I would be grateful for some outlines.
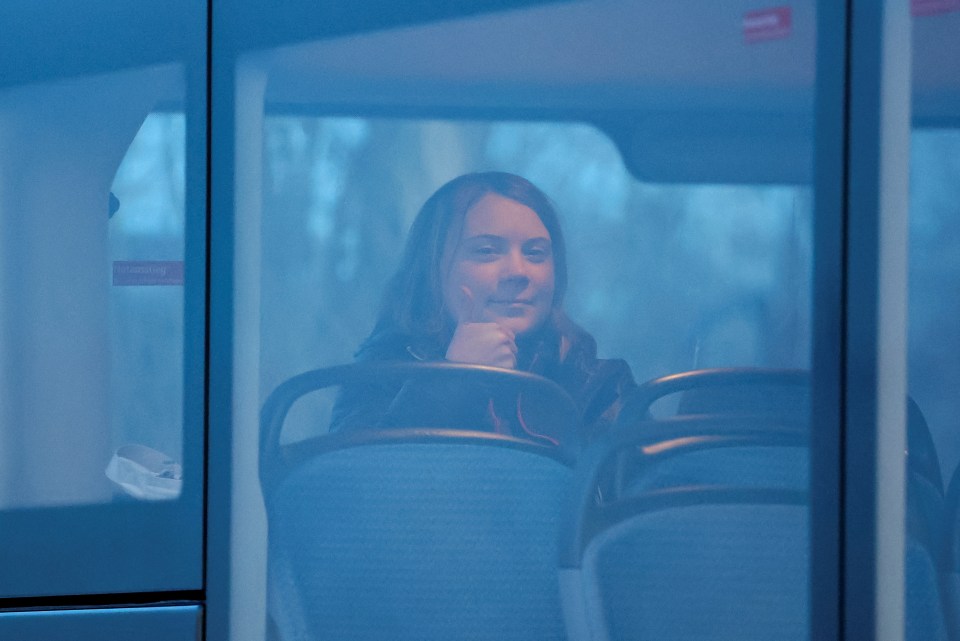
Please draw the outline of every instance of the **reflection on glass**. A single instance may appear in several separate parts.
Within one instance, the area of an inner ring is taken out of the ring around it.
[[[109,221],[111,273],[111,421],[114,452],[107,475],[124,495],[142,499],[176,498],[182,481],[181,456],[182,449],[184,229],[185,119],[182,114],[161,112],[148,115],[122,160],[110,189],[114,204]]]
[[[2,310],[0,314],[0,506],[9,508],[105,502],[127,494],[107,476],[121,474],[129,484],[133,472],[170,477],[181,456],[182,408],[183,118],[169,115],[148,116],[158,103],[182,100],[183,79],[177,66],[158,67],[12,88],[0,92],[0,220],[5,232],[0,238]],[[161,468],[137,455],[114,457],[120,445],[136,443],[162,452]],[[147,288],[143,280],[157,280],[152,260],[179,266],[181,276]]]
[[[960,459],[960,439],[956,438],[953,423],[958,412],[955,390],[960,389],[960,361],[955,356],[960,353],[960,333],[952,320],[960,313],[960,299],[952,294],[960,284],[960,265],[955,239],[960,237],[960,180],[960,133],[955,129],[922,129],[914,132],[911,138],[910,291],[910,330],[909,366],[910,390],[930,423],[944,471],[949,475]]]
[[[960,448],[956,419],[959,409],[956,390],[960,382],[960,334],[954,320],[960,311],[955,293],[960,285],[960,266],[956,244],[960,221],[960,133],[955,129],[916,129],[911,136],[910,266],[909,297],[909,349],[908,460],[925,461],[930,473],[920,474],[916,465],[908,466],[907,482],[906,617],[907,638],[946,639],[949,626],[960,624],[960,592],[956,590],[957,511],[960,489],[956,474]],[[921,428],[926,438],[917,438]]]
[[[478,171],[503,171],[525,177],[546,193],[558,211],[568,249],[569,282],[564,309],[598,341],[600,358],[624,358],[638,382],[657,380],[631,400],[618,434],[642,439],[681,424],[706,431],[717,426],[787,432],[784,440],[743,441],[688,457],[679,437],[658,443],[649,456],[682,462],[660,466],[672,482],[698,479],[715,490],[731,479],[774,500],[759,507],[741,493],[735,515],[720,502],[661,531],[662,554],[643,555],[643,537],[592,551],[563,548],[564,585],[576,604],[600,573],[623,570],[608,622],[630,639],[632,626],[660,629],[662,638],[686,638],[670,625],[685,625],[654,597],[692,592],[710,601],[693,624],[702,637],[720,629],[758,638],[805,638],[808,628],[807,459],[813,199],[811,187],[814,3],[804,2],[765,10],[712,2],[656,3],[605,0],[543,5],[318,39],[303,38],[271,50],[236,52],[236,297],[234,313],[235,505],[243,507],[244,558],[266,558],[236,576],[252,600],[266,594],[266,612],[244,609],[232,622],[255,637],[263,625],[341,638],[372,626],[385,635],[442,620],[421,607],[397,607],[424,593],[390,571],[410,562],[409,578],[432,572],[408,537],[400,553],[387,533],[399,523],[424,532],[450,515],[431,513],[433,498],[408,503],[393,492],[412,484],[431,496],[457,485],[458,475],[444,476],[422,450],[377,466],[354,438],[370,430],[327,432],[336,392],[299,400],[279,432],[257,442],[257,411],[273,412],[278,386],[306,370],[350,362],[376,321],[383,293],[400,260],[414,217],[431,194],[454,177]],[[621,469],[581,468],[574,476],[596,474],[598,484],[555,481],[574,472],[569,466],[530,481],[548,486],[537,498],[490,468],[496,448],[482,447],[460,459],[477,473],[478,482],[505,481],[481,500],[493,521],[535,523],[544,541],[615,519],[623,497],[648,495],[644,443],[623,441]],[[382,624],[327,611],[321,592],[338,600],[355,588],[358,601],[394,589],[376,604]],[[549,561],[537,621],[589,623],[558,605],[557,569]],[[370,535],[376,541],[358,559],[369,574],[352,572],[340,547]],[[728,604],[737,594],[754,603],[759,592],[778,595],[746,618]],[[585,510],[574,517],[551,509],[577,491]],[[668,556],[691,540],[699,552],[726,562],[699,563],[707,558]],[[477,612],[492,612],[501,605],[492,593],[471,601]],[[770,553],[745,570],[740,554],[760,547]],[[518,572],[506,554],[483,566]],[[393,496],[389,518],[368,499]],[[546,518],[541,523],[515,507],[526,501]],[[309,516],[323,513],[314,530],[292,519]],[[689,393],[680,383],[711,388],[709,394]],[[791,585],[765,591],[786,573]],[[310,602],[308,610],[286,608],[291,601]],[[655,589],[646,592],[645,577],[658,577]],[[361,530],[346,536],[345,519]],[[476,534],[478,550],[492,537]],[[542,575],[524,568],[524,581]]]
[[[717,394],[685,393],[670,413],[690,418],[704,430],[717,426],[696,416],[742,417],[734,429],[773,426],[791,431],[787,442],[737,443],[737,449],[668,452],[678,463],[647,468],[627,457],[616,482],[608,469],[597,472],[605,498],[650,491],[649,483],[744,484],[755,489],[792,492],[791,502],[767,510],[744,504],[735,511],[781,546],[768,557],[785,558],[797,576],[804,576],[807,560],[806,521],[808,382],[811,220],[809,188],[792,185],[650,184],[628,173],[620,154],[606,135],[588,124],[545,122],[494,122],[268,116],[265,120],[260,285],[260,390],[263,398],[290,376],[318,367],[349,362],[373,328],[391,275],[397,270],[413,219],[429,196],[450,179],[470,172],[497,169],[526,177],[546,193],[559,215],[568,251],[567,313],[597,338],[601,358],[625,358],[639,381],[706,367],[766,368],[765,377],[730,379]],[[323,435],[332,416],[337,437],[371,424],[363,410],[379,404],[389,408],[372,423],[402,421],[414,414],[419,427],[440,416],[459,416],[460,396],[421,389],[412,400],[382,382],[375,392],[363,387],[304,398],[286,420],[281,444]],[[792,591],[780,591],[780,601],[750,622],[773,636],[806,629],[806,583],[795,580]],[[739,583],[720,566],[704,565],[703,582],[710,594],[753,589],[774,580],[779,562],[757,561]],[[699,546],[705,554],[739,560],[745,532],[732,528],[726,549],[708,535]],[[270,518],[286,521],[273,486],[263,489]],[[705,607],[699,625],[723,625],[719,603]],[[646,415],[648,407],[632,407],[625,419],[628,433]],[[665,578],[683,563],[662,546]],[[657,393],[667,398],[683,391],[667,384]],[[686,591],[687,583],[669,581],[660,588]],[[630,579],[613,590],[644,590]],[[709,524],[725,517],[708,512],[697,516]],[[615,557],[602,557],[599,566],[624,565]],[[271,558],[283,560],[285,547],[270,547]],[[308,618],[326,630],[323,615]],[[313,573],[295,581],[312,586]],[[657,607],[642,614],[655,621]],[[695,387],[709,377],[691,376]],[[635,625],[612,615],[616,625]],[[625,540],[623,545],[647,545],[643,541]],[[637,576],[660,571],[650,566]],[[389,563],[370,572],[388,572]],[[304,467],[289,472],[297,480]],[[283,546],[281,534],[270,545]],[[376,397],[382,386],[390,396]]]
[[[460,173],[494,167],[522,175],[543,188],[558,210],[568,244],[570,282],[566,305],[571,316],[596,336],[602,356],[626,358],[639,381],[696,368],[735,366],[806,368],[809,353],[810,189],[796,186],[654,185],[639,182],[627,172],[615,147],[601,132],[588,125],[549,123],[500,123],[272,117],[265,121],[261,392],[264,396],[285,378],[313,367],[348,362],[372,326],[386,282],[396,267],[411,220],[433,190]],[[326,422],[304,418],[315,429]]]
[[[960,635],[960,445],[957,418],[960,414],[960,332],[956,320],[960,311],[960,253],[957,242],[960,237],[960,105],[960,42],[956,37],[960,23],[960,7],[954,2],[914,0],[910,3],[912,22],[912,129],[910,139],[908,351],[908,461],[921,461],[924,466],[907,465],[906,560],[905,585],[907,639],[952,639]]]

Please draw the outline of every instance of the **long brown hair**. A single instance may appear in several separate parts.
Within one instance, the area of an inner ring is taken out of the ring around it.
[[[555,314],[561,310],[567,283],[567,269],[565,245],[557,214],[548,197],[525,178],[505,172],[492,171],[462,175],[444,184],[424,203],[410,229],[400,264],[384,293],[376,326],[359,351],[389,336],[407,336],[439,346],[447,344],[454,328],[453,322],[444,307],[442,288],[443,259],[448,237],[458,235],[468,211],[484,196],[493,193],[527,206],[536,213],[550,235],[555,276],[553,307]]]

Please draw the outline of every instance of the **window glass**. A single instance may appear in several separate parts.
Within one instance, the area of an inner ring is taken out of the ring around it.
[[[244,515],[242,529],[232,523],[234,599],[262,606],[234,610],[230,630],[258,640],[272,632],[335,637],[410,631],[410,638],[444,638],[444,613],[415,605],[482,584],[499,570],[510,571],[510,587],[541,575],[503,550],[483,563],[473,554],[497,536],[472,533],[470,515],[451,523],[431,507],[470,504],[486,526],[547,521],[545,568],[544,602],[521,625],[540,621],[556,637],[565,625],[605,628],[617,639],[655,628],[663,638],[701,638],[723,628],[742,636],[804,638],[808,633],[808,457],[811,320],[814,12],[812,2],[758,9],[738,2],[638,3],[613,1],[550,4],[384,28],[372,11],[368,29],[332,23],[328,35],[270,33],[273,49],[231,50],[232,43],[265,40],[231,20],[222,57],[236,62],[232,174],[221,176],[234,201],[232,275],[231,453],[233,509]],[[524,391],[506,406],[482,384],[353,381],[291,404],[279,395],[321,375],[314,370],[356,361],[497,365],[538,374],[558,385],[574,407]],[[481,446],[453,472],[443,466],[459,458],[386,458],[374,466],[363,455],[403,456],[391,439],[422,437],[402,427],[463,429],[503,437],[517,449],[543,444],[562,468],[529,473],[543,500],[495,485],[511,478],[508,465]],[[605,547],[597,528],[675,489],[696,490],[725,496],[675,531]],[[477,610],[459,612],[480,637],[498,638],[480,620],[510,626],[503,591],[465,597]],[[461,195],[478,171],[528,180],[540,195]],[[671,616],[653,596],[695,592],[704,604],[697,617]],[[622,436],[616,467],[598,467],[595,486],[578,487],[575,475]],[[545,407],[551,425],[577,424],[575,440],[530,427],[523,407]],[[403,555],[429,533],[470,557]],[[764,610],[733,620],[726,594],[756,603],[759,592],[777,595]],[[390,498],[369,514],[370,503],[413,486],[426,492],[414,505]],[[604,602],[600,578],[622,570],[624,592]],[[580,522],[550,510],[586,491]],[[474,502],[452,492],[468,476],[490,490]],[[439,588],[461,564],[476,585]],[[712,436],[721,424],[732,430],[714,442],[682,430],[692,425]],[[573,531],[592,533],[581,549],[563,547]],[[411,529],[389,543],[381,537],[406,518]],[[663,555],[629,552],[656,540]],[[580,602],[602,606],[592,614],[568,609]],[[351,617],[350,611],[366,611],[367,597],[378,616]],[[655,457],[680,444],[700,447]],[[348,546],[367,541],[359,558]],[[689,379],[694,393],[673,386]]]
[[[152,448],[169,460],[169,472],[174,475],[182,460],[184,295],[185,118],[182,112],[153,112],[146,117],[119,166],[111,188],[111,212],[109,223],[111,369],[110,373],[112,442],[115,449],[134,444]],[[175,490],[164,496],[175,496]]]
[[[183,73],[173,65],[4,90],[2,98],[6,133],[4,215],[5,300],[18,302],[4,308],[5,424],[18,428],[4,430],[3,496],[6,507],[94,503],[137,495],[153,496],[151,486],[158,484],[156,497],[175,498],[179,493],[182,429],[184,201],[184,116],[150,115],[161,100],[182,99]],[[153,478],[158,472],[171,478]]]
[[[910,138],[908,349],[907,459],[924,465],[908,465],[906,480],[906,638],[945,638],[956,634],[960,597],[955,588],[958,569],[958,509],[960,505],[960,484],[957,474],[960,451],[956,419],[959,408],[956,391],[960,381],[960,361],[957,357],[960,333],[951,318],[959,312],[957,293],[960,282],[957,240],[960,227],[960,81],[955,34],[960,26],[960,12],[952,3],[912,1],[910,5],[913,22],[912,95],[913,125]]]
[[[638,180],[627,171],[615,146],[605,134],[590,124],[534,121],[497,122],[368,118],[267,116],[264,127],[263,245],[261,307],[261,395],[263,399],[285,379],[312,368],[350,362],[375,323],[384,288],[397,268],[410,225],[424,201],[445,182],[465,173],[495,169],[527,177],[550,197],[560,214],[568,245],[570,281],[565,307],[597,340],[600,357],[626,359],[638,381],[694,369],[732,367],[805,369],[809,366],[810,190],[804,185],[652,183]],[[324,415],[301,410],[290,417],[287,434],[309,434],[325,428]],[[330,397],[316,411],[333,403]]]
[[[954,229],[959,223],[957,181],[960,153],[960,130],[949,128],[915,128],[911,137],[911,168],[909,366],[910,390],[927,419],[945,477],[949,477],[960,459],[960,445],[951,426],[956,413],[954,389],[960,382],[960,367],[952,348],[960,339],[949,319],[958,300],[949,294],[960,283],[960,272],[955,260]]]
[[[9,607],[53,606],[63,596],[199,590],[202,586],[206,252],[206,127],[205,12],[200,5],[175,1],[139,4],[135,19],[109,1],[56,10],[26,2],[5,2],[0,23],[17,36],[0,44],[0,385],[0,545],[5,551],[0,598],[17,600]]]

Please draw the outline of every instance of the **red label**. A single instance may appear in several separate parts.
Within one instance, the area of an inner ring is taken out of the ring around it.
[[[960,0],[911,0],[911,14],[914,16],[924,16],[950,12],[960,10]]]
[[[184,285],[184,261],[113,261],[113,286],[135,286]]]
[[[789,6],[778,7],[753,11],[743,14],[743,26],[744,42],[752,43],[785,38],[791,34],[792,28],[792,12]]]

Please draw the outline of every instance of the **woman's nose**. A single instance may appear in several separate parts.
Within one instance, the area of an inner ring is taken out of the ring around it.
[[[520,251],[510,251],[505,258],[502,274],[505,279],[510,279],[527,278],[527,262]]]

